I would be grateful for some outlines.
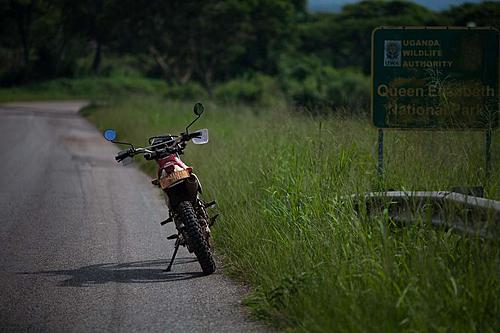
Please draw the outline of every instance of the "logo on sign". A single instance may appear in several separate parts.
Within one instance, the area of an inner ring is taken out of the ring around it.
[[[401,41],[395,40],[388,40],[384,41],[384,66],[388,66],[397,67],[401,66],[401,47],[402,49]]]

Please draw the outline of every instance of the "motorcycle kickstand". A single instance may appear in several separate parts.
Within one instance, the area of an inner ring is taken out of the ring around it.
[[[170,272],[175,258],[179,247],[180,246],[180,242],[178,238],[175,243],[175,247],[174,252],[169,265],[165,271],[166,272]]]

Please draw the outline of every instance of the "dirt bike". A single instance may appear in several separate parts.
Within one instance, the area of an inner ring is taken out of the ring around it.
[[[208,130],[204,129],[189,133],[189,127],[196,122],[204,111],[204,106],[200,103],[195,103],[194,112],[197,117],[186,127],[185,131],[179,135],[162,135],[150,137],[148,141],[150,146],[144,147],[134,147],[131,143],[116,141],[116,131],[112,129],[104,130],[104,136],[107,140],[117,144],[129,145],[131,148],[119,152],[115,158],[118,163],[141,153],[146,160],[155,160],[158,166],[157,178],[152,180],[152,184],[161,188],[164,194],[169,211],[169,217],[159,224],[164,225],[173,221],[178,232],[166,238],[171,240],[175,239],[175,249],[169,265],[166,271],[170,271],[179,247],[186,246],[189,252],[195,254],[204,273],[208,275],[213,273],[216,269],[210,245],[210,229],[215,222],[219,214],[209,217],[206,209],[215,205],[215,201],[206,204],[201,198],[202,187],[198,178],[192,171],[192,167],[186,165],[180,158],[189,140],[196,144],[204,144],[208,142]]]

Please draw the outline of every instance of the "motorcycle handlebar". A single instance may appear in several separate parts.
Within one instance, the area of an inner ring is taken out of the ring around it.
[[[158,155],[159,152],[152,149],[164,146],[165,152],[170,154],[174,153],[178,153],[182,154],[182,150],[185,148],[185,143],[193,138],[199,137],[200,134],[195,132],[190,134],[184,134],[178,138],[174,140],[169,141],[143,148],[132,148],[125,150],[119,152],[115,158],[117,162],[120,162],[127,157],[131,157],[142,152],[147,160],[155,159]],[[174,143],[176,147],[170,147],[167,145]]]
[[[120,151],[117,156],[116,154],[115,160],[118,162],[120,162],[124,159],[130,156],[131,156],[131,149],[126,149],[128,150]]]

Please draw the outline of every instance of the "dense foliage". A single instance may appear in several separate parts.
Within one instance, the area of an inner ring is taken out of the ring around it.
[[[314,14],[306,11],[306,0],[150,0],[146,1],[130,0],[0,0],[0,57],[3,65],[0,71],[0,85],[7,86],[62,77],[103,76],[142,76],[165,79],[173,88],[168,91],[179,97],[189,96],[196,91],[202,95],[218,96],[225,101],[246,103],[267,104],[270,96],[278,96],[299,107],[316,108],[357,107],[366,105],[369,93],[366,75],[369,75],[371,30],[382,25],[488,25],[500,28],[500,3],[489,1],[478,4],[466,4],[438,13],[409,1],[364,1],[344,6],[341,12]]]

